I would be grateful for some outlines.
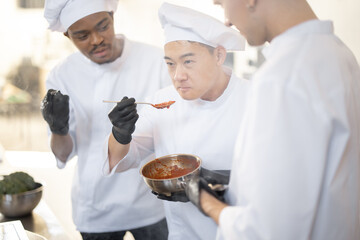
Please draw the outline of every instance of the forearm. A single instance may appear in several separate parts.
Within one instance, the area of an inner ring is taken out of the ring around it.
[[[129,152],[130,144],[126,144],[126,145],[121,144],[114,138],[113,134],[110,134],[108,145],[108,149],[109,165],[109,171],[111,172],[114,167],[120,162],[120,160],[124,158],[127,154]]]
[[[51,137],[51,141],[50,143],[51,149],[55,156],[61,161],[65,163],[69,156],[72,151],[73,147],[73,143],[71,138],[69,134],[65,135],[66,136],[56,134],[52,134]]]
[[[204,190],[202,190],[200,196],[201,206],[204,212],[216,222],[216,224],[219,224],[219,218],[222,210],[228,205],[220,201],[208,193]]]

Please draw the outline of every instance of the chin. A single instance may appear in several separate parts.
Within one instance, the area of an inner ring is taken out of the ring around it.
[[[246,36],[247,42],[248,42],[250,46],[256,47],[261,46],[266,43],[266,39],[261,37],[256,37]]]
[[[98,64],[103,64],[112,62],[112,60],[107,58],[105,59],[91,59],[92,61]]]
[[[259,42],[252,41],[248,41],[249,45],[253,47],[258,47],[263,45],[264,43],[265,45],[265,41],[260,41],[262,42],[258,41]]]
[[[193,100],[197,98],[190,96],[186,94],[182,94],[180,91],[179,94],[181,97],[182,98],[185,100]]]
[[[107,54],[108,55],[105,55],[101,57],[96,57],[92,55],[89,56],[89,59],[94,62],[98,64],[102,64],[109,63],[113,61],[114,61],[114,60],[111,55]]]

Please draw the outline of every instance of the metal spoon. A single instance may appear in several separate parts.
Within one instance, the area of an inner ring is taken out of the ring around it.
[[[135,102],[135,104],[147,104],[153,106],[153,107],[158,109],[169,108],[173,103],[174,105],[175,101],[170,101],[166,102],[157,104],[154,104],[146,102]],[[120,101],[113,101],[107,100],[103,100],[103,102],[108,103],[117,103]]]

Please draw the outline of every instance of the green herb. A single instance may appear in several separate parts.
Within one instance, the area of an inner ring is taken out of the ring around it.
[[[5,176],[4,175],[4,179],[0,181],[0,194],[15,194],[23,192],[32,190],[36,188],[36,184],[33,178],[28,174],[24,172],[14,172],[9,175]]]

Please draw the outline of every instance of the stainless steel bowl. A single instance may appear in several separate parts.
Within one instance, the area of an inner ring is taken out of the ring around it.
[[[33,209],[37,206],[40,201],[42,197],[43,189],[43,185],[40,183],[36,183],[37,187],[33,190],[17,194],[10,194],[0,195],[0,211],[4,216],[9,217],[18,217],[26,215],[31,213]]]
[[[141,169],[140,172],[143,177],[145,182],[153,191],[157,193],[162,194],[169,196],[173,193],[176,192],[184,191],[184,187],[186,183],[192,178],[200,175],[201,159],[197,156],[189,154],[173,154],[171,155],[167,155],[153,160],[144,165]]]

